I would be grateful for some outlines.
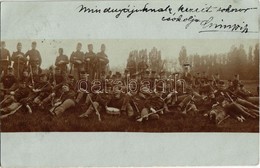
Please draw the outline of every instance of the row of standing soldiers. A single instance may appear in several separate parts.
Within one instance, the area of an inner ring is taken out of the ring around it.
[[[104,44],[101,45],[101,51],[96,54],[93,51],[93,45],[91,44],[88,45],[88,52],[85,53],[81,51],[82,47],[82,43],[78,43],[75,51],[71,55],[69,59],[63,52],[63,47],[58,49],[59,54],[56,59],[55,66],[59,67],[63,75],[67,78],[69,73],[73,75],[76,80],[79,80],[80,71],[85,71],[90,75],[90,79],[100,79],[101,74],[105,74],[108,70],[108,65],[109,61],[107,56],[105,52],[106,48]],[[1,75],[6,74],[9,66],[13,63],[14,74],[17,79],[20,80],[22,76],[22,74],[26,69],[30,73],[37,75],[42,72],[41,66],[42,62],[42,58],[40,52],[36,49],[37,45],[37,42],[32,42],[32,49],[28,51],[24,54],[22,51],[22,44],[19,42],[17,45],[17,51],[10,55],[10,52],[6,49],[6,45],[4,41],[2,41],[1,44],[0,67],[0,71]],[[70,64],[70,69],[69,71],[68,64]]]

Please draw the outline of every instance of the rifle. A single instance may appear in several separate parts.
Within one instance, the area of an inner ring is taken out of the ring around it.
[[[52,76],[53,74],[53,84],[55,88],[56,84],[56,83],[55,70],[53,65]]]
[[[136,120],[136,121],[140,122],[144,121],[142,120],[148,117],[153,114],[155,114],[164,110],[164,108],[160,109],[156,111],[155,109],[151,107],[150,109],[152,112],[145,115]]]
[[[6,96],[0,103],[1,106],[2,104],[3,103],[10,97],[8,96]]]
[[[136,102],[133,100],[132,95],[130,97],[130,101],[131,101],[134,107],[138,114],[140,114],[140,111],[138,107],[137,106]]]
[[[19,67],[20,62],[20,58],[19,55],[17,59],[18,59],[17,63],[18,61],[18,81],[20,78],[20,65]]]
[[[21,103],[16,109],[7,114],[1,116],[0,119],[2,119],[8,117],[8,116],[13,114],[17,112],[22,106]]]
[[[230,96],[228,92],[226,92],[226,94],[234,105],[238,108],[240,112],[244,113],[244,114],[253,118],[257,118],[246,110],[249,110],[245,107],[235,102]]]
[[[88,93],[87,96],[89,99],[91,103],[91,104],[95,111],[99,121],[101,121],[101,117],[99,112],[95,105],[94,104],[92,99],[89,95]]]
[[[187,103],[184,109],[183,113],[186,113],[187,112],[187,108],[193,100],[194,96],[194,94],[188,103]]]
[[[34,88],[34,81],[33,76],[32,67],[30,63],[30,72],[31,80],[33,88]]]

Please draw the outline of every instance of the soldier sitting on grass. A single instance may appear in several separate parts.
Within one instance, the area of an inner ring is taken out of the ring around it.
[[[27,101],[26,100],[30,92],[30,88],[27,87],[25,81],[21,81],[17,90],[13,91],[11,91],[9,95],[6,95],[5,99],[2,103],[1,106],[2,104],[1,112],[4,113],[10,112],[17,109],[21,104],[25,104],[23,103]],[[5,107],[3,106],[8,105]]]
[[[52,95],[54,97],[55,97],[53,106],[52,107],[50,110],[51,114],[56,116],[60,115],[68,109],[75,106],[75,93],[70,87],[68,83],[64,83],[61,88],[61,95],[58,97],[57,98],[54,92]]]

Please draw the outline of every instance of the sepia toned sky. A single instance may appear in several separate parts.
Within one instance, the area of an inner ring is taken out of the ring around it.
[[[229,51],[231,46],[234,45],[238,46],[241,44],[243,44],[247,54],[249,46],[253,46],[253,47],[257,44],[258,40],[241,40],[237,39],[233,40],[215,40],[211,39],[181,40],[155,40],[151,39],[147,40],[97,40],[46,40],[35,40],[37,43],[37,48],[40,52],[43,60],[42,63],[42,67],[46,68],[53,64],[58,53],[58,48],[62,47],[64,50],[64,54],[70,56],[72,52],[76,49],[76,45],[79,41],[83,44],[82,51],[87,52],[87,44],[92,43],[94,47],[94,52],[99,52],[101,44],[104,43],[106,46],[106,52],[109,58],[110,62],[110,67],[117,67],[124,68],[130,51],[138,49],[138,50],[145,49],[149,51],[154,47],[161,51],[162,55],[162,58],[178,58],[180,50],[182,46],[186,46],[187,54],[197,54],[201,55],[208,54],[214,54],[225,53]],[[6,40],[6,47],[11,53],[16,50],[16,43],[21,42],[23,46],[22,50],[24,53],[31,48],[31,44],[32,40]]]

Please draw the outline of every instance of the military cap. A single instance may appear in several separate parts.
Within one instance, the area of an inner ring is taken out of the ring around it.
[[[150,74],[150,72],[151,71],[147,70],[146,69],[145,74]]]
[[[183,66],[187,67],[188,66],[192,66],[188,63],[184,63],[186,64],[183,64]]]
[[[86,74],[86,73],[83,69],[82,71],[81,69],[80,74]]]

